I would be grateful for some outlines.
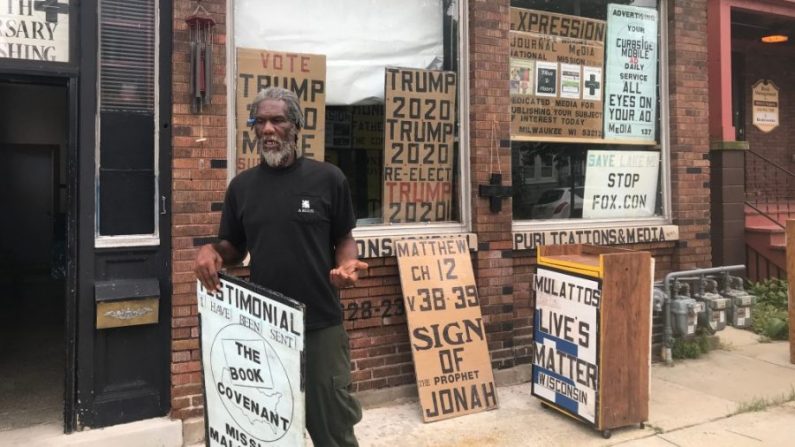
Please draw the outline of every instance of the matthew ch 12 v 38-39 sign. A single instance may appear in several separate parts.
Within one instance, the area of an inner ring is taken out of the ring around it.
[[[205,394],[206,423],[207,446],[304,446],[305,414],[303,376],[304,328],[304,305],[278,293],[230,276],[221,274],[221,291],[212,292],[205,289],[197,281],[197,291],[200,320],[200,335]]]

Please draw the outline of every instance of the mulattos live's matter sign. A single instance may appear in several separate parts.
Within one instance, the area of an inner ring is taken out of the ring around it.
[[[591,150],[587,152],[585,184],[583,202],[583,218],[649,217],[655,214],[658,183],[660,153],[656,151],[613,151]]]
[[[71,10],[69,0],[0,0],[0,59],[13,59],[56,62],[69,62],[70,58],[69,49],[69,34],[70,30],[69,21]]]
[[[598,384],[599,311],[601,300],[601,282],[597,279],[545,267],[538,267],[533,282],[536,299],[532,356],[532,394],[559,407],[588,422],[595,423],[597,415]]]
[[[303,381],[304,321],[304,305],[277,293],[227,275],[221,274],[222,289],[218,292],[208,292],[197,280],[197,294],[200,319],[200,336],[206,412],[206,438],[209,446],[304,446],[305,412]]]
[[[387,68],[385,74],[385,128],[383,214],[385,222],[391,223],[447,221],[452,219],[454,140],[456,108],[456,74],[452,72],[399,68]]]
[[[605,26],[604,21],[527,9],[511,8],[510,49],[511,137],[516,140],[570,141],[602,139],[603,113],[602,97]]]
[[[752,124],[764,132],[769,132],[779,126],[779,89],[772,81],[766,80],[758,80],[752,87]]]
[[[429,422],[496,408],[497,399],[483,321],[467,243],[464,237],[420,240],[410,239],[395,241],[395,246],[408,324],[410,341],[414,362],[423,420]]]
[[[657,11],[649,8],[609,4],[608,9],[606,53],[605,120],[605,139],[633,140],[651,143],[655,142],[657,97],[657,56],[658,52],[657,35]]]
[[[260,90],[269,87],[281,87],[295,92],[299,99],[305,118],[305,127],[301,130],[298,142],[298,149],[308,158],[324,161],[325,145],[325,133],[326,59],[324,55],[278,52],[265,50],[237,48],[237,59],[236,122],[237,127],[236,146],[236,169],[240,171],[258,165],[261,160],[254,130],[247,122],[250,116],[249,106]]]

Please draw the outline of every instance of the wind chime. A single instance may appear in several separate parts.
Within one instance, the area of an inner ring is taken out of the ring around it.
[[[213,30],[215,23],[205,8],[201,5],[200,0],[197,0],[197,6],[193,13],[185,20],[189,27],[190,45],[190,79],[191,111],[195,114],[201,114],[205,105],[211,104],[212,88]],[[196,142],[206,141],[203,130],[203,119],[200,123],[200,135]]]

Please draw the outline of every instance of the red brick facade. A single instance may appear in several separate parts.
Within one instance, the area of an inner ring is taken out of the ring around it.
[[[491,213],[488,200],[478,196],[478,186],[489,182],[490,173],[502,171],[504,185],[511,185],[509,67],[509,0],[469,0],[468,21],[469,66],[467,72],[469,87],[469,152],[472,219],[470,232],[478,234],[478,249],[472,256],[493,367],[499,370],[530,363],[533,297],[530,287],[535,251],[513,251],[511,199],[503,199],[500,213]],[[203,415],[195,287],[192,265],[198,246],[215,236],[226,182],[227,137],[226,70],[226,0],[206,0],[202,2],[215,19],[214,94],[211,106],[201,115],[190,114],[188,90],[188,34],[184,19],[194,9],[194,1],[176,0],[174,13],[173,222],[172,415],[180,419]],[[655,255],[658,278],[667,271],[710,266],[709,159],[706,48],[706,0],[669,2],[669,62],[671,106],[671,155],[673,224],[679,225],[680,242],[631,245],[632,249],[649,250]],[[371,268],[356,288],[341,291],[342,307],[356,306],[360,311],[357,318],[344,323],[350,334],[354,388],[357,392],[414,384],[414,370],[404,315],[386,317],[361,311],[365,306],[387,302],[397,308],[401,293],[395,257],[368,259]],[[195,142],[201,131],[208,139],[203,144]],[[496,165],[490,151],[498,152],[501,165]]]

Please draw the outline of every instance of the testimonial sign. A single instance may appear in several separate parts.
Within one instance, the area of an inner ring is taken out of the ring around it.
[[[395,244],[413,357],[423,419],[428,422],[497,408],[496,391],[486,339],[485,326],[482,316],[467,243],[465,237],[419,240],[411,239],[398,240]]]
[[[268,87],[280,87],[293,91],[298,96],[305,119],[305,126],[299,134],[298,149],[308,158],[324,161],[325,146],[326,96],[326,59],[324,55],[320,55],[280,52],[255,49],[237,48],[236,129],[236,168],[238,172],[260,164],[259,148],[253,128],[248,122],[250,115],[249,107],[259,91]]]
[[[599,382],[598,340],[599,328],[599,312],[601,301],[601,281],[592,278],[545,267],[538,267],[533,282],[536,299],[534,336],[532,352],[532,394],[590,423],[596,423]]]
[[[655,215],[660,153],[655,151],[612,151],[592,150],[587,152],[585,184],[583,202],[583,218],[647,217]]]
[[[197,294],[200,319],[200,335],[207,427],[206,437],[209,446],[254,445],[295,446],[304,445],[305,414],[303,380],[304,326],[304,305],[282,295],[230,276],[221,275],[222,290],[215,292],[207,291],[197,281]]]
[[[21,0],[0,0],[0,59],[12,59],[54,62],[69,62],[70,58],[69,50],[70,18],[72,11],[69,0],[51,0],[47,1]]]
[[[657,56],[658,52],[657,35],[657,10],[647,8],[609,4],[608,11],[606,48],[607,50],[605,100],[605,139],[639,140],[651,143],[655,142],[657,97]]]

